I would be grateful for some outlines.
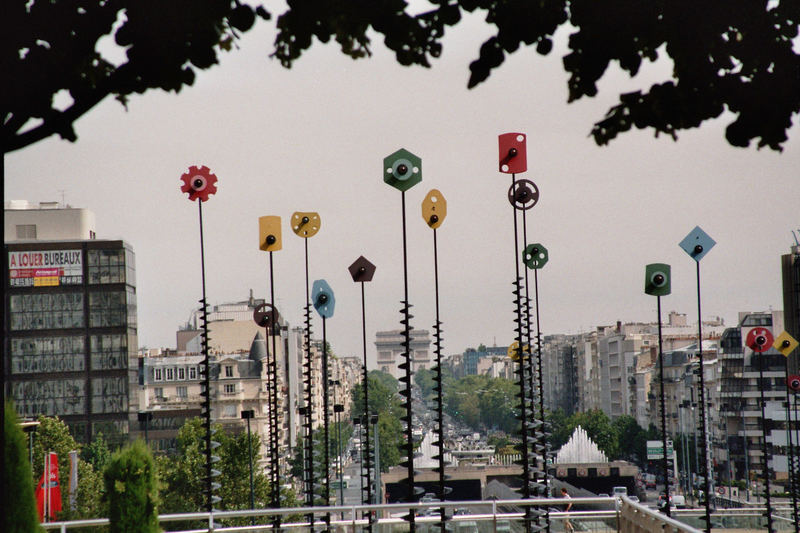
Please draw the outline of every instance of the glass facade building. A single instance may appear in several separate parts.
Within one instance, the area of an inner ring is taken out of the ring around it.
[[[131,412],[134,420],[137,406],[131,405],[137,381],[137,323],[135,261],[131,247],[123,241],[86,240],[82,241],[43,241],[5,244],[4,383],[6,398],[12,400],[20,417],[59,416],[68,426],[78,442],[88,442],[101,432],[109,442],[126,442],[131,428]]]

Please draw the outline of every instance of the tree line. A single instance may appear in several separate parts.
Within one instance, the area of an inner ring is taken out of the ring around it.
[[[484,375],[473,375],[457,378],[446,371],[443,376],[444,404],[445,412],[459,422],[477,431],[491,433],[502,433],[506,436],[496,435],[491,441],[498,443],[498,449],[515,441],[519,426],[517,415],[518,393],[519,387],[515,381],[503,378],[494,378]],[[643,429],[632,416],[624,415],[612,420],[601,410],[595,409],[590,411],[568,414],[561,410],[545,411],[545,417],[550,433],[549,443],[552,450],[557,450],[567,442],[577,426],[581,426],[610,460],[627,460],[642,466],[646,465],[646,441],[659,439],[659,434],[654,424]],[[424,398],[434,398],[432,374],[431,370],[418,370],[414,376]]]

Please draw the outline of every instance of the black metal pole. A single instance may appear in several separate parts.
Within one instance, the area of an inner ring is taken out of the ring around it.
[[[253,466],[252,443],[250,421],[250,415],[247,418],[248,446],[249,470],[250,496],[250,508],[255,509],[254,494]]]
[[[403,345],[404,349],[403,356],[404,360],[401,366],[405,366],[405,375],[399,380],[405,384],[402,394],[405,402],[405,415],[404,420],[406,424],[405,432],[406,441],[405,446],[408,490],[406,499],[408,503],[416,503],[414,461],[414,447],[412,431],[412,404],[411,391],[412,369],[410,309],[408,289],[407,244],[405,191],[401,191],[402,225],[404,282],[403,318],[401,322],[404,327],[403,333],[404,337]],[[409,524],[410,533],[415,533],[415,512],[411,508],[407,516]]]
[[[363,425],[365,435],[362,461],[366,476],[366,483],[363,475],[361,479],[362,485],[362,500],[366,489],[366,500],[362,503],[372,504],[371,461],[370,453],[371,449],[370,445],[369,428],[369,402],[368,387],[369,379],[367,359],[366,323],[365,312],[365,286],[363,280],[361,284],[362,333],[363,355],[363,385],[364,397],[363,414],[365,422]],[[367,529],[368,533],[372,533],[372,528],[374,513],[368,510],[368,522]]]
[[[532,347],[533,335],[532,335],[528,269],[524,268],[525,286],[525,309],[526,335],[530,353],[530,367],[529,374],[531,405],[531,417],[536,425],[536,406],[539,410],[539,426],[541,435],[538,439],[534,437],[536,451],[541,457],[541,470],[538,474],[540,478],[536,480],[544,485],[535,491],[537,496],[550,497],[547,491],[549,486],[547,470],[547,436],[544,412],[544,397],[542,363],[540,322],[538,287],[538,269],[534,269],[534,283],[536,323],[536,359],[534,364]],[[528,243],[527,234],[527,211],[522,209],[523,233],[523,246],[527,247]],[[544,507],[545,527],[546,531],[550,533],[550,526],[549,507]],[[535,395],[538,394],[538,402]]]
[[[276,332],[280,334],[280,325],[277,319],[277,311],[275,307],[274,269],[273,258],[273,251],[269,251],[270,289],[270,304],[272,308],[273,318],[267,329],[268,336],[264,343],[268,347],[271,333],[272,349],[271,359],[268,354],[268,367],[269,377],[268,381],[272,386],[272,397],[270,401],[270,457],[272,465],[271,494],[271,504],[273,508],[281,507],[280,496],[280,456],[279,449],[280,445],[279,426],[279,397],[278,382]],[[273,527],[277,529],[280,525],[281,515],[276,513],[273,517]]]
[[[800,455],[795,449],[794,459],[795,467],[794,465],[795,483],[795,496],[800,496],[796,493],[800,491]],[[797,429],[800,424],[800,414],[798,411],[798,399],[796,391],[792,396],[794,405],[793,410],[794,412],[795,434],[797,434]],[[800,520],[795,519],[795,527],[798,527]],[[795,442],[795,446],[797,446],[798,442]],[[797,507],[795,507],[795,511],[797,511]]]
[[[304,444],[305,448],[304,459],[305,491],[306,505],[310,507],[314,506],[315,489],[313,435],[313,360],[311,350],[311,310],[309,282],[308,238],[304,239],[306,304],[305,309],[305,352],[304,369],[305,401],[305,427]],[[314,526],[314,513],[309,513],[307,517],[312,531]]]
[[[665,514],[671,518],[670,501],[670,493],[668,467],[668,457],[666,422],[666,411],[664,385],[663,356],[662,328],[661,313],[661,297],[657,296],[658,331],[659,347],[659,372],[660,394],[661,428],[663,452],[662,463],[662,467],[664,475],[665,493]]]
[[[706,411],[707,407],[705,397],[704,370],[704,359],[702,347],[702,327],[701,304],[700,279],[700,261],[696,260],[696,267],[697,296],[698,318],[698,350],[699,372],[699,395],[700,409],[699,413],[700,419],[702,445],[700,446],[700,450],[702,457],[702,467],[700,471],[703,478],[705,532],[710,533],[711,529],[711,499],[713,495],[711,491],[709,464],[708,435]]]
[[[201,319],[203,331],[202,336],[202,350],[203,354],[202,367],[204,375],[203,381],[204,391],[203,407],[205,436],[205,468],[206,476],[205,480],[206,502],[206,512],[213,512],[213,500],[211,430],[211,414],[210,367],[208,348],[207,306],[205,274],[203,221],[202,214],[202,200],[198,200],[200,235],[202,288],[202,297],[200,301],[202,308]]]
[[[767,428],[765,407],[766,401],[764,391],[764,377],[763,373],[766,362],[766,358],[763,352],[756,354],[755,350],[752,356],[757,356],[759,360],[759,388],[761,404],[761,423],[762,437],[761,441],[762,449],[763,470],[765,483],[765,497],[766,507],[767,529],[767,533],[773,533],[774,529],[773,527],[771,497],[770,492],[769,446],[767,440]]]
[[[523,481],[522,494],[524,499],[529,499],[531,495],[530,490],[530,476],[527,407],[526,382],[526,351],[524,346],[522,300],[520,271],[519,236],[516,207],[512,205],[514,233],[514,259],[516,274],[514,285],[514,290],[516,309],[516,336],[518,359],[518,370],[520,393],[520,408]],[[525,506],[525,516],[524,521],[526,533],[531,533],[531,506]],[[512,188],[516,180],[516,176],[512,173]]]
[[[798,489],[796,475],[795,455],[794,450],[794,440],[792,418],[791,399],[793,395],[789,386],[788,355],[785,360],[785,374],[787,387],[786,390],[786,417],[787,441],[789,456],[788,464],[789,468],[790,493],[791,493],[794,528],[795,533],[800,532],[800,522],[798,512]]]
[[[322,362],[323,402],[324,449],[324,470],[325,474],[324,481],[324,503],[326,507],[330,507],[330,457],[329,424],[330,415],[329,406],[329,382],[328,355],[326,335],[326,319],[323,315],[322,320]],[[326,528],[330,529],[330,513],[325,514]]]
[[[434,269],[435,295],[435,357],[436,362],[434,378],[436,385],[437,442],[435,443],[438,447],[437,465],[438,481],[438,498],[443,502],[446,496],[445,477],[444,443],[443,396],[442,373],[442,360],[441,356],[442,346],[439,296],[438,253],[437,230],[433,227]],[[446,508],[442,506],[439,510],[440,518],[440,530],[445,533]]]

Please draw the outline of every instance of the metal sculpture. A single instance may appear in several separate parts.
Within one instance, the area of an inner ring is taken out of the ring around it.
[[[180,178],[183,182],[181,192],[188,193],[190,201],[198,200],[198,207],[200,233],[201,277],[202,281],[201,318],[202,329],[201,338],[201,348],[203,357],[200,368],[203,378],[201,393],[201,413],[204,419],[205,439],[205,463],[204,490],[206,498],[206,512],[212,513],[214,504],[220,501],[219,497],[214,494],[215,489],[220,488],[220,484],[212,480],[222,474],[217,470],[213,469],[212,465],[220,459],[211,452],[221,444],[212,440],[210,389],[210,363],[208,349],[208,308],[206,296],[203,222],[202,213],[202,204],[209,199],[209,196],[217,192],[216,182],[218,178],[205,166],[191,166]]]
[[[401,192],[404,288],[404,297],[401,310],[403,330],[403,344],[402,362],[397,367],[405,372],[398,380],[403,384],[399,392],[402,398],[402,406],[406,415],[400,418],[405,424],[404,432],[406,460],[399,464],[407,469],[407,478],[402,481],[407,487],[406,502],[415,503],[424,489],[415,487],[414,454],[414,444],[412,430],[412,407],[411,388],[412,384],[411,327],[410,321],[411,317],[408,290],[408,271],[405,192],[422,180],[421,159],[405,149],[401,149],[384,158],[383,163],[383,181]],[[404,519],[409,522],[410,533],[414,533],[416,529],[414,512],[410,509]]]
[[[794,440],[796,433],[797,418],[792,421],[792,398],[797,395],[791,393],[800,390],[800,376],[789,375],[788,364],[788,357],[800,343],[784,330],[775,340],[773,347],[785,357],[785,370],[787,387],[786,420],[786,427],[788,438],[790,494],[791,492],[793,519],[795,533],[800,532],[800,514],[798,510],[798,492],[800,488],[798,484],[798,473],[797,455],[794,449],[796,444]]]
[[[702,442],[700,448],[702,463],[701,474],[704,493],[704,509],[705,533],[711,533],[711,498],[714,493],[714,489],[711,476],[710,437],[708,426],[707,408],[705,386],[704,357],[702,347],[702,327],[700,281],[700,261],[711,249],[717,243],[697,225],[678,245],[695,260],[696,264],[698,321],[698,349],[699,373],[699,407],[700,425]]]
[[[279,432],[279,398],[276,337],[280,334],[279,316],[275,305],[273,252],[282,250],[281,220],[279,216],[261,216],[259,220],[259,249],[268,252],[269,261],[270,315],[258,315],[261,320],[266,322],[262,325],[266,331],[265,343],[267,351],[267,392],[269,408],[269,438],[271,506],[275,508],[280,508],[280,458],[279,449],[280,445]],[[275,515],[275,526],[279,525],[280,515]],[[272,342],[272,350],[270,350],[270,338]]]
[[[770,484],[771,470],[769,466],[769,458],[771,454],[770,444],[767,440],[766,405],[766,401],[764,391],[764,367],[766,363],[764,353],[773,345],[774,341],[773,335],[768,329],[761,327],[756,327],[749,331],[745,339],[745,345],[753,351],[753,358],[758,354],[759,365],[759,379],[758,386],[760,394],[761,410],[761,429],[762,435],[761,442],[762,448],[763,468],[765,484],[765,502],[766,510],[765,515],[767,519],[767,533],[773,533],[772,505],[770,491]]]
[[[329,368],[326,327],[326,320],[333,316],[335,305],[335,298],[332,290],[326,280],[315,280],[312,289],[312,299],[314,308],[322,318],[322,370],[323,398],[324,456],[323,461],[324,467],[324,503],[325,507],[330,507],[330,417]],[[330,513],[326,513],[325,517],[326,525],[330,529]]]
[[[436,434],[436,439],[432,444],[438,448],[438,453],[432,457],[438,463],[434,470],[438,475],[437,498],[443,502],[452,489],[445,486],[445,479],[450,476],[445,476],[444,445],[445,440],[444,427],[442,368],[442,333],[440,317],[439,294],[438,259],[437,229],[441,226],[447,214],[447,201],[438,189],[431,189],[422,202],[422,217],[425,222],[433,231],[434,270],[435,294],[435,313],[434,336],[435,365],[432,369],[433,373],[434,389],[436,393],[436,413],[437,417]],[[445,533],[445,522],[447,518],[445,506],[439,508],[441,532]]]
[[[514,252],[516,275],[513,285],[514,302],[516,309],[515,323],[516,367],[515,372],[518,378],[520,402],[518,406],[521,427],[522,498],[527,499],[547,491],[546,487],[539,482],[544,479],[544,473],[535,465],[536,457],[530,457],[531,445],[537,431],[543,432],[542,422],[536,419],[534,412],[534,393],[536,389],[530,351],[523,349],[530,345],[530,316],[529,299],[523,295],[522,278],[520,274],[520,257],[519,234],[517,210],[526,211],[538,202],[538,190],[534,184],[528,180],[517,181],[515,173],[527,171],[526,146],[526,135],[521,133],[505,133],[498,137],[499,155],[499,172],[513,175],[508,193],[508,199],[512,206],[514,234]],[[524,519],[526,533],[541,530],[540,516],[545,513],[526,505]],[[536,446],[533,451],[541,451],[541,446]],[[545,460],[544,454],[542,460],[543,464]]]
[[[369,412],[368,376],[365,304],[365,283],[372,281],[376,267],[361,255],[348,269],[354,282],[361,284],[362,333],[363,351],[363,388],[364,392],[363,415],[365,420],[364,426],[364,451],[363,455],[361,484],[362,496],[362,503],[369,505],[374,503],[372,488],[372,463],[369,424]],[[365,516],[368,520],[367,531],[371,533],[375,514],[371,511],[367,511]]]
[[[309,282],[309,264],[308,239],[317,234],[321,226],[321,220],[319,214],[315,212],[296,212],[292,214],[291,225],[293,232],[304,240],[305,276],[306,303],[304,308],[305,334],[304,345],[305,357],[303,364],[303,379],[305,404],[300,413],[304,416],[303,425],[303,479],[305,502],[307,506],[313,507],[316,487],[316,482],[314,465],[313,430],[313,359],[311,351],[311,337],[312,333],[311,322],[311,304]],[[314,516],[312,512],[307,517],[313,530]]]
[[[536,313],[536,379],[531,379],[531,389],[536,386],[538,390],[538,402],[539,414],[538,419],[541,424],[540,430],[535,432],[536,442],[536,453],[541,459],[542,482],[546,496],[550,496],[546,493],[549,483],[547,469],[547,462],[550,452],[548,443],[545,419],[542,358],[542,347],[538,282],[538,271],[545,266],[549,259],[548,251],[541,243],[532,243],[523,250],[523,261],[529,269],[534,271],[534,301]],[[528,334],[530,338],[530,319],[528,289],[528,274],[526,269],[525,275],[526,291],[526,311],[528,319]],[[544,511],[546,530],[550,532],[550,524],[549,511]],[[523,240],[527,242],[527,230],[523,231]],[[523,210],[523,226],[526,227],[525,215]],[[533,366],[530,374],[533,378]]]
[[[279,428],[278,417],[278,394],[277,379],[275,335],[279,330],[280,315],[274,305],[265,303],[259,305],[253,312],[254,322],[259,326],[265,328],[265,338],[267,377],[267,401],[269,408],[268,420],[270,465],[268,474],[270,482],[271,507],[276,508],[280,507],[280,496],[279,445],[278,432]],[[270,351],[270,336],[274,340]],[[280,516],[276,514],[275,521],[279,520]]]
[[[670,294],[671,288],[670,265],[659,263],[646,265],[645,276],[645,293],[657,297],[658,336],[659,348],[658,352],[659,360],[659,373],[661,428],[662,442],[662,468],[665,482],[664,497],[665,504],[663,509],[667,516],[671,517],[670,502],[670,473],[668,459],[667,434],[666,427],[666,407],[665,403],[663,353],[661,310],[661,297]]]

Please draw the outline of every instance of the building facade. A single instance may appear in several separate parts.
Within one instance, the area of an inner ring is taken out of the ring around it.
[[[776,482],[786,481],[788,469],[786,410],[787,387],[785,382],[786,360],[774,347],[758,355],[743,343],[751,329],[758,327],[767,328],[776,336],[783,331],[783,311],[769,311],[753,313],[740,313],[740,326],[726,331],[722,342],[721,397],[721,416],[720,425],[725,437],[722,441],[725,446],[719,451],[724,463],[721,472],[723,476],[763,483],[763,475],[767,462],[774,473]],[[761,391],[758,385],[762,387],[765,400],[764,409],[766,420],[768,457],[764,456],[762,449]],[[763,379],[759,379],[763,364]]]
[[[88,211],[50,205],[34,207],[10,203],[4,211],[6,240],[4,254],[5,294],[4,338],[5,392],[21,417],[58,416],[66,423],[76,440],[86,443],[101,433],[110,442],[116,444],[127,441],[137,408],[135,396],[130,394],[137,381],[137,315],[134,253],[129,244],[118,240],[94,240],[93,217]]]
[[[783,294],[784,325],[786,331],[794,338],[800,341],[800,244],[791,247],[791,252],[782,256],[781,263]],[[795,349],[788,359],[788,370],[790,374],[800,374],[800,350]]]

